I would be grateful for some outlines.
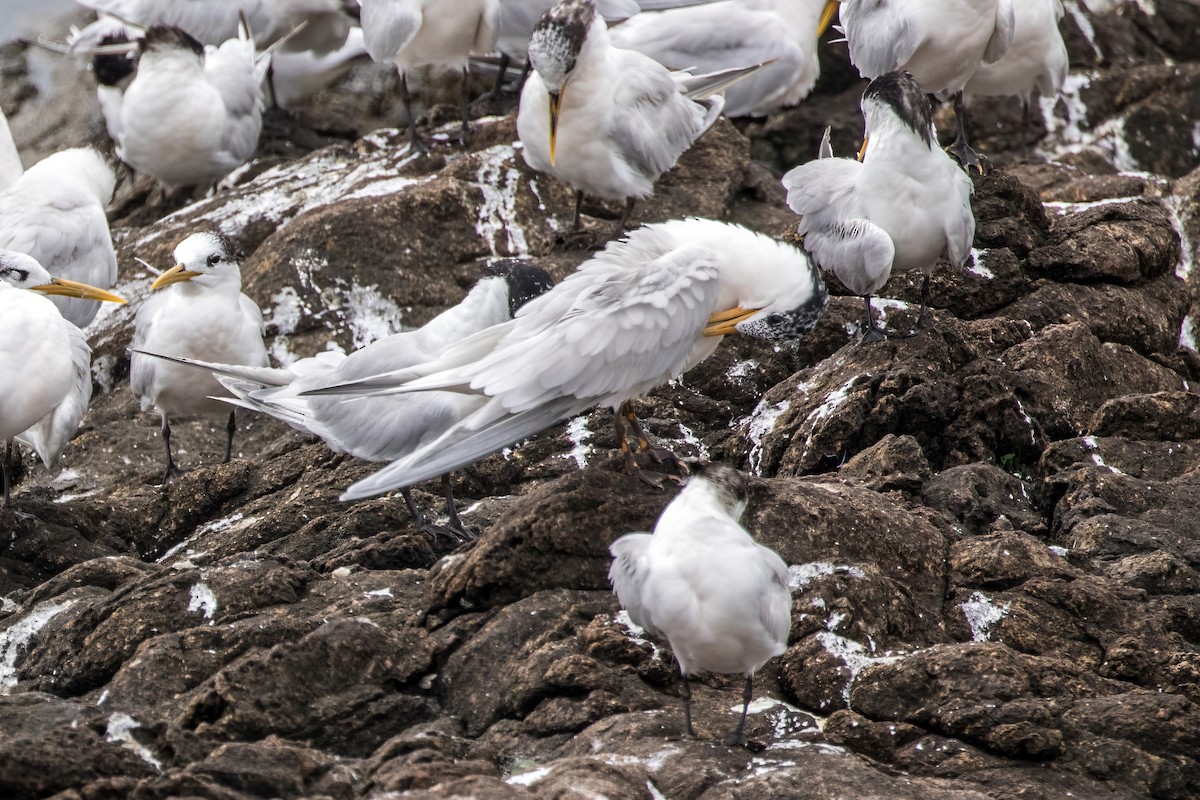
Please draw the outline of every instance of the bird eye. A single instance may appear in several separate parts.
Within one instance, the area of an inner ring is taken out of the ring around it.
[[[221,256],[217,254],[212,254],[207,258],[207,262],[209,266],[214,266],[222,261]]]

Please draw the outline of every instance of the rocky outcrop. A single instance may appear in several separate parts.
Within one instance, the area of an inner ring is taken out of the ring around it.
[[[146,201],[144,184],[121,188],[114,222],[128,307],[107,309],[92,329],[96,396],[61,470],[47,476],[27,461],[11,508],[0,516],[0,796],[59,800],[454,797],[760,798],[1188,798],[1200,795],[1200,555],[1196,476],[1200,471],[1200,363],[1194,339],[1200,176],[1192,133],[1198,11],[1185,0],[1066,2],[1064,25],[1075,68],[1063,96],[1034,110],[1044,136],[1031,152],[1016,145],[1020,108],[997,102],[976,111],[983,144],[999,168],[975,181],[976,247],[965,271],[940,263],[931,280],[931,321],[913,337],[861,345],[861,303],[830,278],[831,306],[817,330],[793,345],[726,341],[710,360],[636,404],[650,435],[684,455],[723,459],[753,475],[745,525],[788,562],[793,601],[789,648],[757,675],[747,730],[758,752],[711,743],[736,723],[741,677],[712,675],[692,683],[698,742],[684,737],[678,675],[666,646],[630,624],[608,589],[608,544],[627,531],[648,530],[675,491],[634,484],[621,474],[609,410],[596,410],[454,475],[464,521],[481,536],[468,547],[415,529],[398,497],[340,504],[340,491],[375,468],[265,419],[243,415],[232,463],[218,465],[222,434],[203,421],[173,425],[184,478],[162,489],[157,421],[139,413],[126,385],[131,318],[150,281],[134,256],[161,265],[184,234],[204,225],[230,234],[242,249],[246,291],[264,308],[276,361],[361,345],[403,326],[418,325],[461,296],[490,257],[527,254],[562,278],[590,254],[560,236],[571,214],[571,192],[523,164],[511,115],[481,119],[467,149],[438,142],[427,156],[409,154],[403,132],[385,127],[387,75],[366,67],[306,110],[270,123],[258,161],[212,195]],[[766,120],[718,123],[666,177],[638,222],[698,213],[793,237],[793,221],[773,171],[809,159],[828,124],[838,153],[858,148],[860,84],[844,64],[844,45],[824,44],[825,74],[814,98]],[[27,153],[98,138],[86,92],[40,94],[19,46],[0,50],[1,100]],[[891,330],[913,323],[920,279],[899,275],[875,302]],[[585,228],[601,242],[620,209],[586,203]],[[428,509],[440,507],[436,482],[414,492]]]

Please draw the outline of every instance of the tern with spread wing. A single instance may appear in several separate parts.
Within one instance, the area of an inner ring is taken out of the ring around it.
[[[925,91],[944,99],[954,96],[958,135],[950,150],[964,166],[984,170],[985,166],[970,145],[963,89],[974,74],[984,65],[998,61],[1010,48],[1014,31],[1013,0],[840,0],[840,20],[848,43],[851,61],[863,77],[873,79],[887,72],[902,70],[910,72]],[[839,7],[839,0],[829,0],[825,17],[827,21]]]
[[[681,374],[712,354],[725,335],[741,334],[768,340],[797,339],[815,326],[828,303],[825,287],[809,258],[799,249],[730,223],[693,219],[644,226],[611,243],[550,291],[523,306],[512,321],[487,328],[442,351],[437,358],[418,367],[322,389],[307,394],[392,394],[435,390],[457,392],[480,398],[481,406],[431,442],[349,488],[342,499],[357,499],[412,485],[469,464],[595,406],[613,407],[619,436],[631,473],[651,479],[635,467],[629,433],[633,430],[642,449],[648,446],[627,403]]]
[[[394,461],[433,441],[450,427],[486,403],[486,399],[463,393],[441,392],[359,398],[350,403],[334,396],[301,396],[304,391],[412,367],[434,358],[440,350],[488,327],[511,319],[521,306],[550,289],[554,282],[542,268],[524,260],[506,259],[493,264],[462,301],[421,327],[384,337],[351,354],[323,352],[279,369],[246,367],[180,358],[170,359],[211,371],[234,396],[228,403],[267,414],[293,427],[323,439],[334,450],[377,462]],[[429,523],[406,489],[401,490],[417,527],[437,534],[443,530]],[[457,519],[448,479],[444,485],[451,531],[460,535],[467,531]]]
[[[618,228],[623,230],[637,199],[651,195],[655,183],[720,115],[725,102],[719,91],[756,70],[758,66],[697,77],[686,72],[673,73],[645,54],[612,46],[607,26],[591,0],[562,0],[543,16],[534,30],[528,50],[534,71],[523,88],[517,122],[525,160],[532,167],[568,183],[575,191],[574,231],[580,227],[580,202],[584,193],[627,204]]]
[[[106,289],[114,286],[117,276],[117,263],[105,209],[115,188],[115,172],[100,154],[90,148],[75,148],[55,153],[34,165],[0,193],[0,248],[22,252],[32,257],[54,276]],[[86,327],[97,313],[98,304],[89,299],[60,295],[51,298],[68,321],[81,328]]]
[[[212,397],[228,394],[210,373],[151,357],[148,353],[255,367],[268,367],[268,357],[263,342],[264,325],[260,308],[241,291],[241,269],[233,245],[221,235],[205,232],[189,235],[174,249],[175,266],[161,274],[152,284],[153,294],[137,312],[130,365],[130,388],[144,411],[154,410],[160,415],[167,460],[164,484],[181,475],[172,458],[169,417],[181,415],[228,416],[225,463],[231,459],[236,420],[228,405]]]
[[[787,566],[776,552],[755,542],[739,521],[747,502],[748,482],[740,472],[719,462],[699,465],[684,487],[661,514],[653,534],[633,533],[620,537],[609,547],[614,559],[608,574],[616,595],[632,621],[652,634],[667,638],[681,670],[686,734],[695,737],[691,716],[689,677],[701,672],[744,674],[743,712],[734,731],[723,739],[724,744],[746,745],[745,722],[753,690],[753,674],[771,658],[784,653],[790,629],[791,605]]]
[[[33,447],[47,468],[52,467],[75,432],[90,400],[92,387],[90,362],[91,350],[79,328],[66,320],[46,296],[59,296],[125,303],[121,297],[95,287],[52,276],[33,258],[22,253],[0,249],[0,439],[3,443],[2,462],[4,506],[10,503],[10,481],[9,464],[14,438]]]
[[[940,254],[945,251],[954,265],[961,268],[970,254],[976,225],[970,203],[973,185],[967,175],[937,145],[928,96],[909,73],[892,72],[874,79],[865,90],[861,104],[868,132],[861,160],[823,157],[794,168],[783,177],[789,206],[801,217],[799,228],[805,248],[821,268],[834,273],[850,290],[864,298],[866,317],[866,342],[886,338],[872,317],[870,297],[884,286],[893,272],[920,270],[923,274],[921,308],[916,325],[921,326],[927,302],[929,277]],[[821,150],[829,153],[827,140]]]

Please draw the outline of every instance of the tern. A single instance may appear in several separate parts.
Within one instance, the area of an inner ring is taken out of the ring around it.
[[[1065,81],[1070,67],[1068,53],[1058,25],[1065,12],[1061,0],[1012,0],[1015,23],[1011,46],[1004,56],[996,62],[982,66],[964,87],[966,97],[981,96],[1015,96],[1022,100],[1024,129],[1029,129],[1031,104],[1035,90],[1044,98],[1055,97]]]
[[[840,21],[848,42],[851,61],[864,78],[874,79],[887,72],[902,70],[910,72],[925,91],[945,99],[953,95],[959,134],[949,149],[964,166],[984,171],[984,165],[970,145],[963,89],[980,67],[998,61],[1010,48],[1014,30],[1013,0],[840,0]],[[839,5],[839,0],[829,0],[822,24],[822,29]]]
[[[168,188],[212,184],[246,162],[253,155],[261,132],[263,101],[261,86],[271,54],[256,58],[255,44],[247,24],[241,27],[239,37],[227,40],[219,47],[204,48],[195,38],[178,28],[157,25],[148,29],[137,45],[139,53],[134,76],[124,93],[101,101],[107,126],[116,143],[118,156],[135,170],[152,175]]]
[[[161,274],[151,285],[154,293],[136,313],[130,370],[130,388],[144,411],[154,410],[160,415],[167,462],[164,484],[181,475],[172,458],[169,417],[181,415],[228,416],[225,462],[231,460],[233,436],[236,430],[235,412],[215,397],[228,394],[209,373],[150,357],[144,352],[256,367],[268,367],[268,358],[263,342],[264,325],[260,308],[241,291],[241,269],[231,242],[211,231],[189,235],[174,249],[175,266]]]
[[[533,169],[549,174],[571,185],[575,191],[574,231],[580,228],[580,203],[584,193],[626,204],[617,230],[624,229],[637,199],[649,196],[657,179],[717,120],[725,104],[719,92],[758,66],[697,77],[686,72],[672,73],[649,56],[612,46],[607,26],[591,0],[562,0],[540,19],[529,44],[529,57],[534,69],[522,91],[517,126],[525,160]]]
[[[936,143],[929,98],[909,73],[891,72],[870,82],[860,101],[868,132],[861,160],[824,157],[796,167],[782,178],[789,206],[801,217],[799,228],[804,247],[822,269],[833,272],[851,291],[865,298],[866,342],[886,338],[873,320],[870,299],[895,272],[917,269],[923,273],[920,313],[915,327],[921,326],[927,302],[929,278],[939,254],[946,250],[952,263],[961,268],[970,254],[976,224],[969,200],[974,190],[971,180]],[[826,139],[821,150],[831,154]]]
[[[701,74],[759,63],[767,64],[760,71],[726,90],[724,112],[728,117],[760,116],[783,107],[795,105],[808,95],[820,74],[817,55],[818,27],[826,0],[724,0],[703,5],[642,13],[609,31],[614,46],[639,51],[671,69],[690,69]]]
[[[323,352],[281,369],[257,368],[176,358],[170,359],[208,370],[235,396],[226,402],[275,417],[290,426],[321,438],[334,450],[377,462],[394,461],[432,441],[452,425],[478,409],[486,400],[465,394],[446,392],[360,398],[351,403],[334,396],[301,396],[304,391],[414,366],[434,358],[440,350],[492,325],[507,321],[527,302],[549,290],[554,282],[544,270],[527,261],[507,259],[494,263],[462,301],[421,327],[384,337],[347,356],[337,352]],[[401,492],[417,527],[435,534],[443,530],[429,523],[405,487]],[[452,532],[466,533],[458,519],[447,480],[444,486]]]
[[[744,674],[743,711],[735,730],[723,739],[724,744],[746,745],[745,722],[753,691],[753,674],[769,660],[785,651],[790,630],[791,604],[787,566],[776,552],[755,542],[739,521],[746,505],[748,482],[737,470],[718,462],[698,466],[682,490],[663,511],[652,534],[641,532],[620,536],[609,548],[614,559],[608,575],[620,602],[633,622],[651,633],[666,638],[680,666],[686,733],[693,738],[689,677],[701,672]]]
[[[24,253],[35,259],[52,275],[107,289],[116,284],[117,263],[105,209],[115,188],[115,172],[100,154],[90,148],[74,148],[55,153],[34,165],[0,193],[0,248]],[[80,328],[87,327],[97,312],[97,304],[90,299],[60,295],[52,298],[66,319]]]
[[[51,275],[31,256],[0,249],[0,377],[0,438],[5,444],[2,461],[4,506],[10,504],[10,480],[9,465],[14,438],[33,447],[47,468],[52,467],[75,432],[90,400],[92,386],[90,362],[91,351],[81,330],[63,318],[58,309],[44,296],[61,296],[124,303],[123,299],[104,290]]]
[[[610,244],[551,290],[522,307],[511,322],[494,325],[462,340],[422,366],[324,388],[306,394],[384,394],[450,390],[478,398],[482,405],[430,443],[348,488],[341,499],[358,499],[409,486],[459,468],[598,405],[613,408],[628,471],[658,484],[636,468],[629,439],[631,428],[642,451],[649,446],[628,404],[631,400],[680,375],[713,353],[724,336],[738,334],[769,340],[797,339],[815,326],[828,303],[826,289],[810,259],[799,249],[733,224],[693,218],[645,226]]]
[[[2,110],[0,110],[0,192],[8,188],[23,172],[23,168],[19,153],[9,127],[8,121]]]
[[[414,149],[422,150],[426,147],[417,134],[406,72],[421,66],[436,66],[460,71],[462,75],[461,95],[462,137],[464,141],[470,126],[468,102],[469,58],[472,53],[482,54],[494,50],[499,30],[500,0],[360,0],[362,27],[368,52],[376,62],[395,62],[400,75],[402,98],[409,120],[411,141]]]

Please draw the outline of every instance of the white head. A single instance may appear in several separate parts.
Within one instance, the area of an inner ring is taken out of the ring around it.
[[[25,254],[7,250],[0,250],[0,283],[5,283],[15,288],[33,291],[46,295],[53,295],[122,303],[126,302],[123,298],[96,287],[52,276],[37,260]]]
[[[240,290],[241,278],[238,253],[230,240],[215,232],[201,232],[190,235],[177,246],[173,253],[176,265],[160,275],[150,288],[157,290],[176,283],[188,282],[207,288],[231,286]]]

